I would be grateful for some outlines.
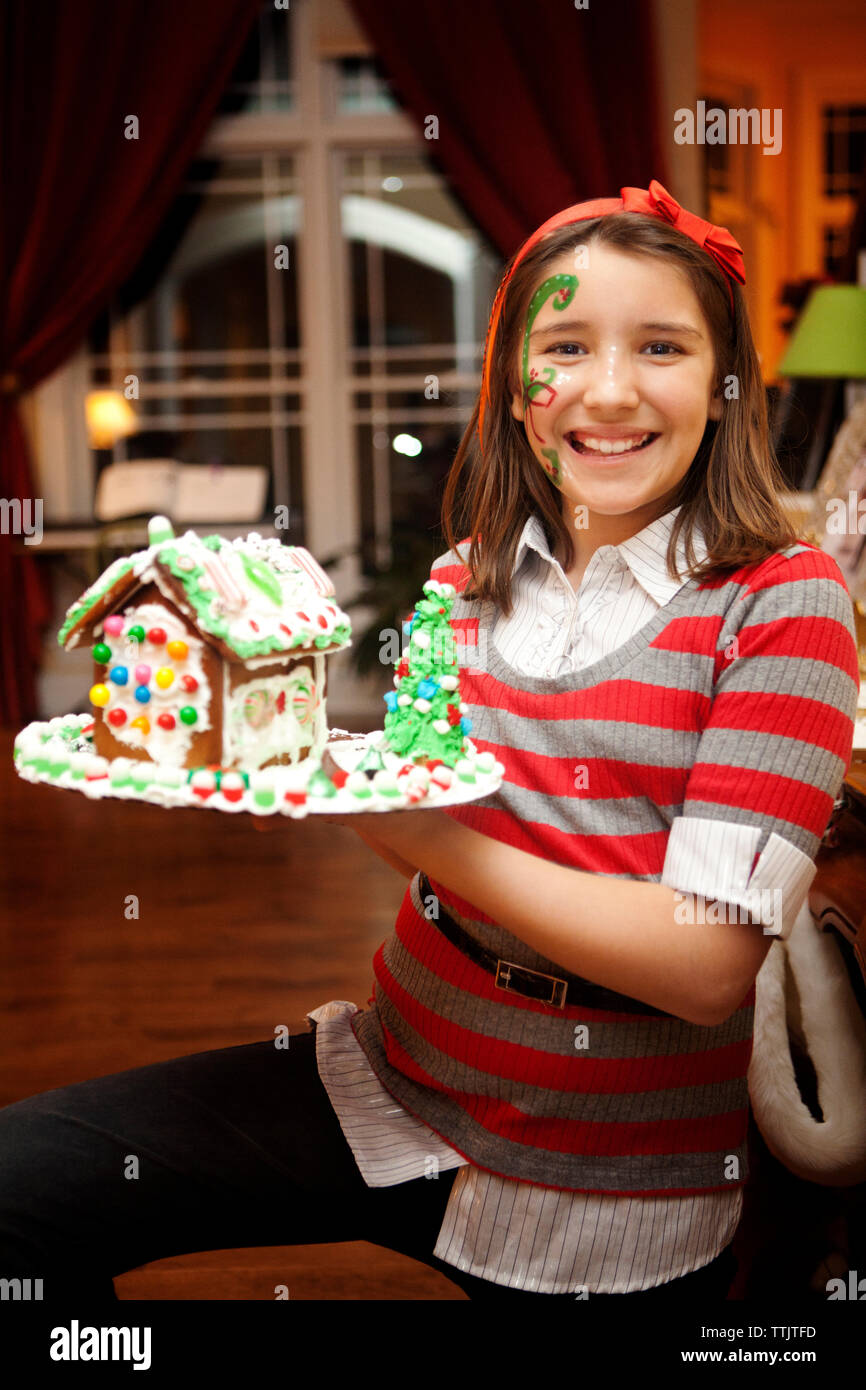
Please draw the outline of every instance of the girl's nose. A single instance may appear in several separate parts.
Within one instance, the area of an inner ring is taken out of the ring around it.
[[[611,344],[598,351],[590,361],[583,364],[582,380],[584,384],[583,401],[587,407],[604,406],[635,407],[639,401],[634,365],[625,349],[615,344]]]

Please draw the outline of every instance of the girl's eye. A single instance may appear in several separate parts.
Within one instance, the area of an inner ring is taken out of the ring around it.
[[[585,351],[581,344],[567,342],[552,345],[547,349],[548,353],[573,357]],[[651,351],[649,355],[659,357],[666,357],[672,355],[682,355],[682,349],[671,342],[659,341],[646,345],[651,349],[662,348],[662,352]]]
[[[670,349],[670,351],[677,354],[681,354],[681,350],[678,346],[668,342],[657,342],[646,345],[651,348],[655,348],[658,347]],[[660,356],[667,356],[667,353],[660,354],[652,353],[649,355]]]

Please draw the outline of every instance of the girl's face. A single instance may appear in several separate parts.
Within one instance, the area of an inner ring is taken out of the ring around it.
[[[709,329],[698,300],[683,272],[655,257],[628,254],[594,243],[566,253],[548,266],[530,301],[517,368],[521,389],[512,397],[512,415],[524,423],[527,439],[540,465],[569,501],[599,515],[631,517],[631,535],[670,508],[666,505],[695,456],[709,418],[720,419],[723,398],[712,390],[715,366]]]

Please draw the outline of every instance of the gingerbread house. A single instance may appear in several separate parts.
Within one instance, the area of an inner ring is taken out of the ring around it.
[[[158,764],[182,768],[214,766],[241,769],[293,763],[320,752],[327,738],[325,657],[350,645],[351,622],[336,602],[334,586],[308,550],[254,534],[233,541],[189,531],[177,538],[165,517],[150,521],[148,548],[113,562],[69,610],[57,640],[68,649],[92,643],[95,674],[90,692],[95,750],[107,758],[150,759]]]

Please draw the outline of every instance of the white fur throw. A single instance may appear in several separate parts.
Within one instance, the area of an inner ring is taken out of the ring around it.
[[[774,941],[757,976],[753,1051],[747,1079],[754,1118],[770,1152],[794,1174],[810,1182],[828,1186],[848,1186],[866,1180],[866,1025],[851,986],[844,960],[832,933],[820,931],[806,900],[786,942]],[[823,1120],[815,1119],[803,1101],[794,1071],[789,1042],[789,1029],[807,1051],[817,1076],[818,1098]]]

